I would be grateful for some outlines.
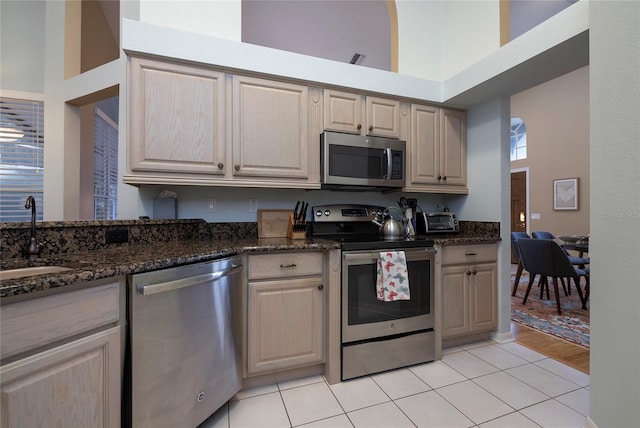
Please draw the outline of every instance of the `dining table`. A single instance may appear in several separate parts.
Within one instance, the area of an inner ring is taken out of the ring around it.
[[[584,257],[585,253],[589,254],[589,243],[588,236],[572,236],[568,237],[564,236],[559,236],[558,238],[563,241],[562,248],[571,251],[575,251],[579,253],[579,257]]]

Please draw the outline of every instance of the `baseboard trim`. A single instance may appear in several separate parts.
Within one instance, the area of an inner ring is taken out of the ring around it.
[[[499,332],[492,332],[491,337],[492,340],[500,344],[502,344],[515,341],[515,339],[511,332],[497,333]]]

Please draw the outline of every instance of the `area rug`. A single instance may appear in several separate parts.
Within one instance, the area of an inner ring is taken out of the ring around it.
[[[553,285],[550,278],[549,299],[540,297],[540,290],[537,277],[533,285],[525,305],[522,303],[529,279],[528,273],[523,272],[516,295],[511,297],[511,318],[513,322],[547,333],[586,347],[590,347],[590,335],[589,310],[582,310],[580,300],[574,284],[571,288],[571,295],[566,296],[559,282],[560,299],[562,314],[558,315]],[[511,281],[512,286],[515,279],[515,274],[512,274]],[[584,289],[584,278],[582,285]]]

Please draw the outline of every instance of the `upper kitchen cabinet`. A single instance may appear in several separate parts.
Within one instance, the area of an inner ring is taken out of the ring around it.
[[[129,184],[159,184],[320,189],[319,165],[320,161],[319,135],[322,131],[322,93],[320,89],[292,83],[231,74],[207,66],[174,62],[161,59],[130,57],[129,106],[128,170],[122,179]]]
[[[227,167],[225,163],[225,77],[224,73],[201,67],[135,57],[130,59],[130,101],[129,105],[130,119],[130,170],[135,171],[145,171],[208,174],[224,174]]]
[[[308,122],[308,108],[309,90],[306,86],[243,76],[233,76],[233,176],[254,177],[274,177],[300,179],[309,178],[309,160],[310,146]]]
[[[400,111],[401,103],[397,100],[362,95],[326,89],[324,93],[324,129],[328,130],[365,135],[399,138],[401,133],[400,124],[401,115]]]
[[[411,135],[408,142],[408,167],[407,184],[404,191],[443,193],[467,194],[466,117],[465,111],[439,108],[425,105],[411,104]]]

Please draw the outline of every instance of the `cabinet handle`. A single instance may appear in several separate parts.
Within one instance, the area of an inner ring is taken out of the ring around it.
[[[361,130],[362,129],[362,125],[360,124],[358,124],[357,127],[358,130]]]
[[[290,264],[285,264],[287,265],[280,264],[280,268],[282,269],[287,268],[295,268],[296,266],[296,264],[294,263]]]
[[[478,255],[478,253],[465,253],[466,256],[474,256]]]
[[[235,170],[238,171],[240,170],[240,165],[236,164],[234,167]]]
[[[318,290],[323,290],[324,287],[323,284],[320,284],[317,286]]]
[[[369,131],[373,131],[373,127],[371,124],[369,127]]]
[[[466,273],[467,276],[469,276],[473,273],[469,270],[467,270]]]
[[[224,168],[224,164],[221,162],[217,164],[217,167],[222,170]]]

